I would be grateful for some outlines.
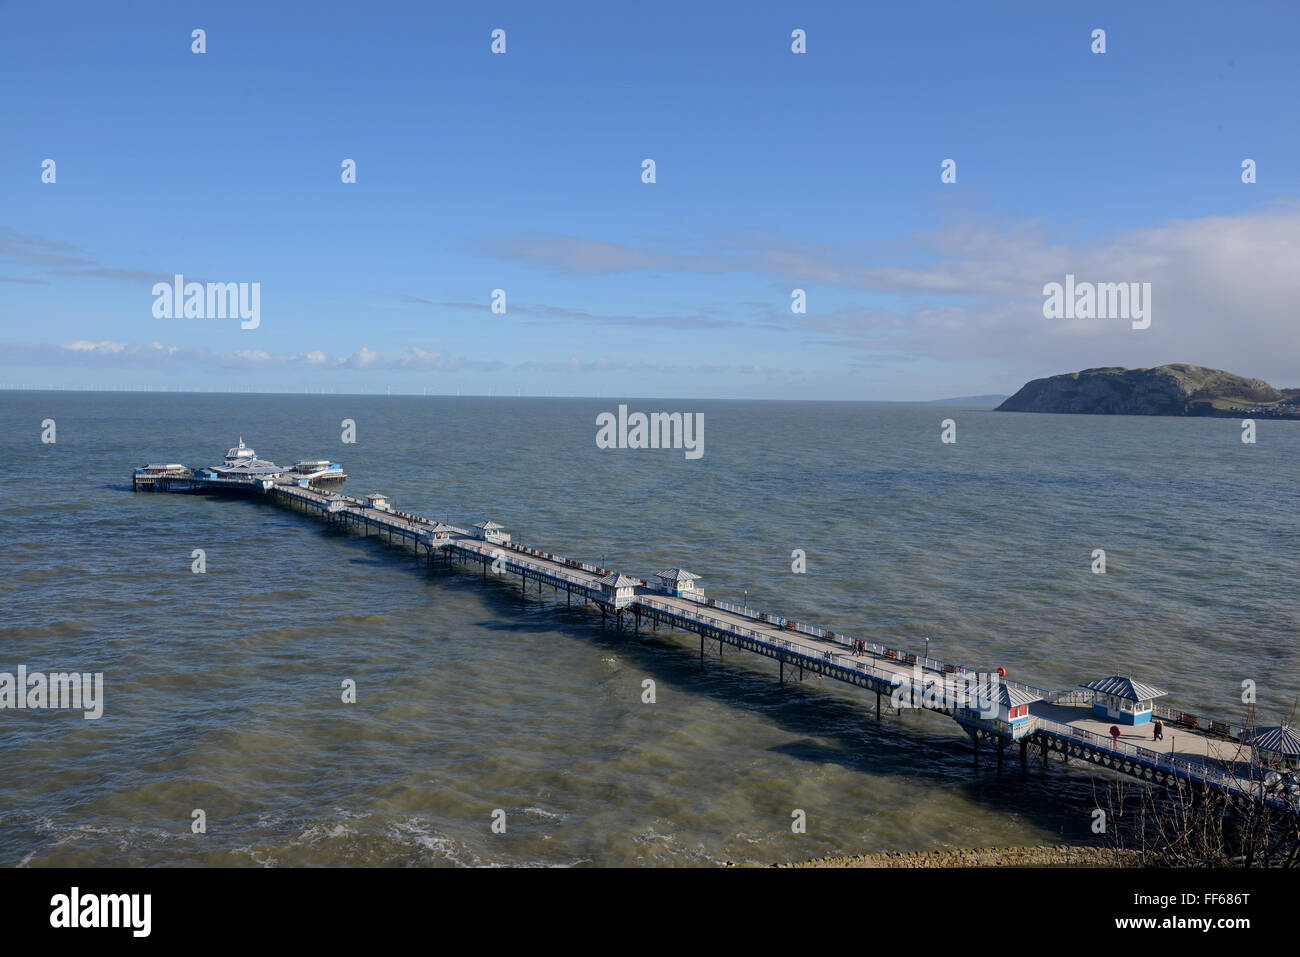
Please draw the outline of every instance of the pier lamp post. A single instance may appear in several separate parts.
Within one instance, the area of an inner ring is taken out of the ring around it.
[[[929,655],[928,654],[929,645],[930,641],[930,637],[928,636],[924,637],[925,646],[924,655],[923,657],[928,660]]]

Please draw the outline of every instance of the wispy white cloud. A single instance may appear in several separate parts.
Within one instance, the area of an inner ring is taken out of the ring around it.
[[[533,324],[561,322],[587,323],[599,325],[690,329],[733,327],[743,325],[743,321],[719,317],[716,308],[704,308],[691,313],[667,314],[595,313],[579,309],[559,306],[511,301],[508,314],[495,316],[504,320]],[[488,304],[484,302],[449,301],[435,302],[407,296],[404,300],[459,312],[483,315],[488,313]]]
[[[319,349],[293,354],[276,354],[260,349],[241,349],[217,354],[206,349],[165,345],[159,342],[129,343],[114,341],[75,340],[62,343],[0,342],[5,357],[20,365],[53,367],[82,366],[156,368],[163,363],[182,363],[219,369],[226,368],[273,371],[304,368],[345,372],[478,372],[541,371],[573,375],[616,371],[662,373],[707,374],[726,372],[780,375],[781,371],[743,363],[680,364],[600,357],[593,359],[544,360],[532,359],[519,362],[475,359],[409,345],[396,355],[386,355],[364,346],[347,356],[330,356]]]
[[[830,348],[843,368],[857,369],[928,361],[1000,370],[1011,390],[1025,377],[1100,365],[1150,365],[1180,360],[1262,377],[1280,385],[1298,385],[1296,304],[1300,301],[1300,205],[1284,204],[1235,214],[1185,219],[1100,236],[1074,237],[1042,221],[1002,222],[972,217],[891,242],[849,246],[795,241],[766,233],[639,245],[570,236],[530,235],[476,243],[479,253],[575,275],[626,275],[629,294],[617,310],[580,308],[560,302],[512,301],[505,321],[550,327],[564,323],[617,333],[627,328],[737,331],[720,364],[676,365],[643,360],[644,336],[613,334],[599,348],[611,355],[576,360],[528,358],[525,345],[496,347],[490,360],[409,345],[397,352],[392,336],[338,357],[317,348],[286,355],[251,348],[223,353],[151,343],[103,342],[5,345],[14,362],[35,364],[192,362],[227,368],[421,372],[528,370],[565,375],[614,370],[681,372],[758,366],[742,334],[746,327],[789,338],[791,355],[825,356]],[[1139,331],[1117,320],[1050,320],[1042,317],[1043,286],[1070,273],[1081,281],[1151,283],[1152,326]],[[770,302],[718,302],[679,312],[655,307],[658,274],[728,275],[741,272],[763,278],[773,290],[808,289],[808,314],[791,314],[785,293]],[[153,273],[103,266],[69,243],[0,229],[0,265],[31,276],[0,277],[0,281],[34,283],[68,275],[154,279]],[[388,299],[405,307],[487,316],[489,303],[402,294]],[[591,340],[584,329],[573,341]],[[655,303],[639,311],[637,301]]]
[[[771,235],[717,240],[680,252],[561,237],[510,239],[480,245],[493,255],[573,273],[653,271],[720,274],[744,271],[768,278],[777,288],[807,288],[811,303],[833,301],[836,306],[795,316],[783,304],[736,306],[762,328],[799,334],[805,342],[870,353],[872,361],[896,362],[929,359],[1047,372],[1110,364],[1149,365],[1181,360],[1289,382],[1300,382],[1294,356],[1300,341],[1296,314],[1300,296],[1300,206],[1288,203],[1261,210],[1182,220],[1085,239],[1060,235],[1042,221],[999,223],[972,218],[891,243],[853,248],[788,241]],[[1153,312],[1151,328],[1139,331],[1117,320],[1048,320],[1042,315],[1043,285],[1062,281],[1068,272],[1083,282],[1151,282]],[[672,321],[654,317],[590,315],[558,307],[532,306],[534,316],[649,325]],[[708,316],[680,317],[683,325],[709,325]]]
[[[66,241],[20,233],[8,227],[0,227],[0,264],[8,267],[19,266],[43,273],[50,277],[107,279],[150,284],[159,281],[170,281],[172,273],[162,269],[132,269],[107,266],[100,263],[79,247]],[[48,280],[32,277],[5,279],[1,281],[49,285]],[[187,276],[192,281],[204,281],[197,277]]]
[[[1095,365],[1151,365],[1184,360],[1292,383],[1300,379],[1295,360],[1300,273],[1295,264],[1300,248],[1300,208],[1289,206],[1243,214],[1177,221],[1085,242],[1051,242],[1040,227],[995,231],[961,226],[929,237],[939,259],[922,265],[873,267],[866,272],[872,289],[901,296],[899,307],[842,308],[823,314],[768,316],[773,326],[830,336],[849,346],[945,360],[1012,360],[1059,372]],[[1081,281],[1151,283],[1152,321],[1149,329],[1135,330],[1124,320],[1048,320],[1042,314],[1044,284],[1062,281],[1068,272]]]

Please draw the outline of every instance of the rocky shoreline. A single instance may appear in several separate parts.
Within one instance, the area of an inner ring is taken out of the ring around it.
[[[774,866],[792,868],[925,868],[1006,867],[1086,867],[1107,868],[1139,866],[1137,853],[1131,851],[1119,852],[1113,849],[1100,847],[1063,845],[1045,846],[1033,847],[987,848],[907,852],[888,852],[856,856],[820,858],[798,863],[779,864]]]

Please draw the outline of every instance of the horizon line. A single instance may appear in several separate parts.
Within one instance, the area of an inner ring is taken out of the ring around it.
[[[887,404],[926,404],[968,402],[982,404],[1005,401],[1010,395],[995,394],[917,399],[824,399],[779,397],[764,398],[720,396],[706,397],[624,394],[619,395],[564,393],[529,394],[465,393],[394,392],[390,391],[358,392],[340,392],[320,390],[218,390],[195,387],[123,388],[93,388],[58,386],[24,386],[0,385],[0,393],[34,392],[46,393],[63,392],[102,394],[184,394],[330,397],[534,399],[645,401],[650,400],[718,402],[777,402]]]

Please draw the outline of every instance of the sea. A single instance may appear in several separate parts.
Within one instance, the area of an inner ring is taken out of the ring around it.
[[[342,462],[351,494],[386,493],[399,508],[464,526],[491,518],[521,542],[643,578],[677,565],[693,571],[709,595],[901,648],[1056,689],[1119,673],[1159,686],[1168,705],[1240,723],[1252,695],[1260,725],[1290,717],[1300,693],[1297,502],[1300,422],[1260,421],[1249,445],[1238,420],[998,413],[987,407],[871,403],[163,393],[0,392],[0,671],[103,673],[103,711],[0,710],[0,866],[699,866],[776,863],[884,851],[1097,842],[1091,812],[1112,780],[1092,767],[974,761],[969,740],[948,717],[915,711],[876,717],[874,694],[788,669],[784,686],[768,659],[709,644],[701,661],[698,636],[662,629],[634,635],[602,629],[599,612],[467,567],[429,567],[401,549],[259,499],[132,493],[132,470],[147,463],[217,464],[239,438],[279,465],[319,457]],[[598,448],[597,416],[622,402],[632,411],[702,413],[705,450]]]

